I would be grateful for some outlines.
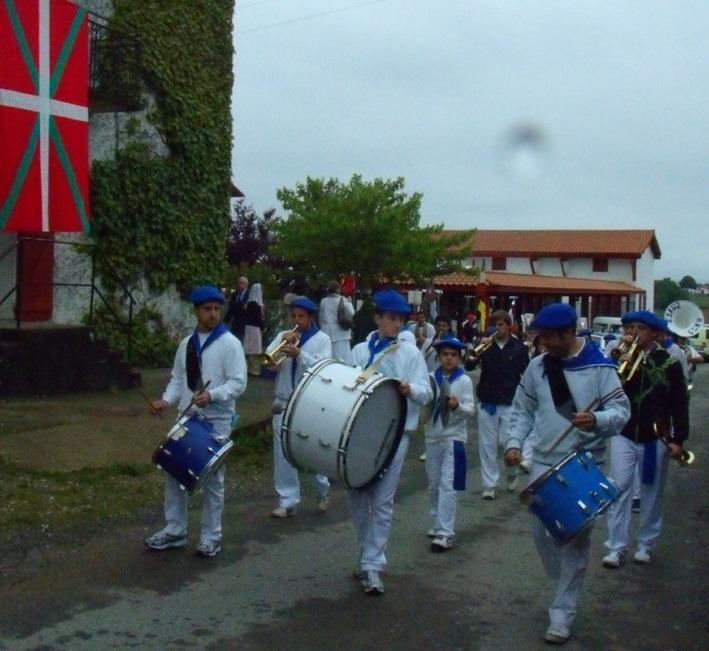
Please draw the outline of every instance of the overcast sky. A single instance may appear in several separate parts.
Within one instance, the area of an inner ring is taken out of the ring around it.
[[[422,223],[455,228],[655,228],[662,253],[655,276],[677,279],[688,273],[701,283],[709,279],[709,0],[238,0],[235,19],[234,179],[258,213],[272,206],[283,214],[274,192],[311,176],[347,179],[357,172],[367,179],[405,177],[406,191],[423,193]]]

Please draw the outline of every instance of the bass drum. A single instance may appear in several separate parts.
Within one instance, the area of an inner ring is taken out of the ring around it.
[[[285,408],[281,432],[281,442],[285,457],[292,465],[323,474],[329,478],[341,480],[347,487],[355,489],[364,487],[379,477],[386,469],[397,451],[404,429],[407,414],[406,398],[398,392],[398,382],[379,373],[363,378],[361,370],[333,359],[327,359],[317,363],[306,372],[294,391]]]

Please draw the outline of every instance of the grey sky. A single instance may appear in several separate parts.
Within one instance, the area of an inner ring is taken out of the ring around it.
[[[709,282],[709,105],[709,3],[705,0],[483,0],[385,0],[308,19],[315,14],[363,4],[366,0],[236,0],[236,53],[234,178],[258,212],[278,205],[274,191],[312,176],[348,179],[355,172],[367,178],[404,176],[407,192],[423,192],[422,223],[442,223],[449,228],[655,228],[663,255],[656,265],[656,277],[693,275],[698,282]]]

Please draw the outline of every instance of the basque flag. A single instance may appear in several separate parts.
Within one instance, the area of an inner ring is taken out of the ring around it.
[[[86,10],[65,0],[0,0],[0,229],[8,231],[89,231],[88,196],[89,163],[88,152],[88,23]]]

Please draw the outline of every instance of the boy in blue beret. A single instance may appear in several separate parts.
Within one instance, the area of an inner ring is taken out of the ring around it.
[[[445,552],[453,546],[457,500],[457,491],[465,490],[467,428],[469,419],[475,414],[475,402],[472,382],[460,365],[462,354],[468,346],[456,338],[448,336],[441,339],[434,344],[439,363],[438,368],[429,375],[437,388],[437,396],[434,400],[432,412],[425,426],[426,452],[426,472],[428,477],[430,502],[433,525],[428,533],[432,537],[431,550],[435,552]]]
[[[433,395],[424,358],[415,344],[400,338],[402,322],[411,311],[410,306],[399,293],[393,290],[381,290],[373,295],[377,330],[368,340],[355,346],[352,352],[354,363],[363,369],[377,363],[381,374],[399,380],[399,392],[407,398],[407,413],[404,433],[392,462],[382,476],[364,488],[350,491],[350,501],[353,519],[357,529],[358,544],[360,549],[359,564],[353,575],[361,581],[365,594],[378,595],[385,591],[381,575],[387,565],[385,553],[393,518],[394,498],[409,443],[409,437],[418,425],[419,407],[431,401]]]
[[[152,403],[151,410],[153,414],[162,414],[171,406],[178,405],[179,414],[193,404],[188,414],[195,413],[212,425],[219,436],[225,439],[231,435],[235,412],[235,400],[245,391],[247,384],[246,362],[242,345],[221,321],[221,309],[225,298],[215,286],[205,285],[194,289],[190,296],[197,325],[195,331],[180,342],[175,357],[170,380],[161,399]],[[175,479],[166,473],[164,509],[167,525],[144,541],[148,548],[157,551],[186,546],[188,496]],[[196,551],[199,556],[214,557],[221,550],[225,468],[223,464],[204,484],[200,542]]]
[[[331,341],[327,334],[320,330],[314,320],[318,307],[313,301],[303,295],[291,301],[289,307],[292,322],[297,328],[296,333],[291,330],[279,332],[266,349],[266,353],[270,353],[285,341],[289,342],[280,350],[285,356],[285,360],[279,364],[274,389],[275,396],[272,411],[274,478],[274,487],[279,501],[278,506],[270,513],[273,518],[286,518],[294,515],[301,500],[301,493],[298,471],[288,462],[283,453],[281,442],[281,428],[285,406],[306,370],[317,362],[332,356]],[[330,486],[328,478],[320,474],[315,474],[313,480],[318,499],[317,510],[324,513],[329,506],[329,498]]]

